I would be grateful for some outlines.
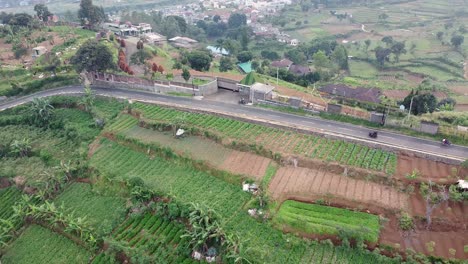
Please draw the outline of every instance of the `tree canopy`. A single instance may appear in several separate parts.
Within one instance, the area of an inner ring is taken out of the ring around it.
[[[432,113],[436,108],[437,104],[437,100],[433,94],[429,93],[424,93],[420,94],[418,90],[415,94],[412,90],[411,93],[404,99],[403,104],[407,110],[408,109],[409,109],[411,105],[411,113],[415,115],[419,115],[427,112]],[[411,104],[411,100],[413,100],[412,106]]]
[[[77,71],[80,72],[84,70],[89,71],[105,71],[108,69],[114,68],[113,56],[111,52],[108,47],[94,40],[89,40],[83,44],[72,58],[71,61]]]
[[[82,25],[85,25],[91,28],[95,27],[100,23],[104,22],[106,20],[106,16],[102,7],[100,7],[93,5],[92,0],[81,0],[80,4],[80,8],[78,11],[78,17],[80,20]]]
[[[212,59],[210,55],[205,52],[201,51],[193,51],[187,54],[187,59],[193,69],[200,71],[205,71],[209,70]]]
[[[247,19],[245,14],[238,13],[235,13],[231,14],[228,20],[228,24],[229,28],[238,28],[247,24]]]
[[[42,21],[47,22],[50,15],[51,17],[52,13],[48,10],[48,7],[43,4],[38,4],[34,6],[34,11],[36,11],[37,17]]]

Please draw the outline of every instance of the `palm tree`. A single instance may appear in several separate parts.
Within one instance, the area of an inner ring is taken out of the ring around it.
[[[25,157],[29,155],[31,151],[31,146],[29,140],[30,139],[23,139],[19,141],[17,140],[15,140],[13,141],[10,146],[11,151],[15,156],[20,157]]]
[[[32,102],[32,103],[30,107],[30,111],[33,119],[32,122],[37,125],[40,126],[48,126],[51,119],[52,119],[54,112],[54,107],[50,104],[48,100],[43,98],[35,98]]]
[[[93,109],[95,100],[95,95],[93,91],[91,89],[89,85],[86,85],[84,89],[85,94],[84,95],[81,100],[80,105],[83,105],[85,109],[85,111],[91,113]]]

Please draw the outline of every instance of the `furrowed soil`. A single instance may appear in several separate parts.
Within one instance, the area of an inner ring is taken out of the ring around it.
[[[123,132],[128,137],[134,138],[146,143],[156,143],[162,146],[171,148],[177,153],[191,157],[192,159],[205,161],[218,168],[236,174],[240,174],[248,176],[260,181],[265,174],[268,166],[272,160],[258,155],[229,149],[211,140],[195,136],[189,136],[177,139],[172,136],[172,132],[161,132],[135,126]]]
[[[389,209],[407,209],[409,205],[408,195],[397,191],[391,187],[375,183],[362,180],[358,180],[343,176],[319,170],[306,168],[283,167],[280,168],[271,182],[268,189],[273,198],[281,201],[291,198],[300,198],[306,201],[315,201],[317,196],[337,197],[361,204],[374,205]]]
[[[430,179],[435,182],[446,183],[454,182],[457,180],[457,176],[468,175],[468,169],[463,169],[459,166],[450,165],[445,163],[432,161],[416,157],[412,157],[404,155],[398,155],[397,169],[396,172],[395,177],[399,179],[406,179],[406,175],[411,174],[413,170],[417,170],[420,174],[420,176],[418,180],[422,180],[426,181]]]

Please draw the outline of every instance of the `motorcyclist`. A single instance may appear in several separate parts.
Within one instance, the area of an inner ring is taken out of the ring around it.
[[[442,140],[443,144],[448,145],[451,143],[445,138]]]

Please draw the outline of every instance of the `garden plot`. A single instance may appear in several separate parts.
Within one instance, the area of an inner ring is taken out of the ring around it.
[[[315,234],[318,235],[337,235],[341,229],[352,235],[353,238],[362,238],[363,240],[375,243],[378,241],[380,228],[379,217],[375,215],[326,206],[314,204],[309,204],[290,200],[286,200],[281,206],[273,220],[274,224],[278,226],[285,231],[297,231],[309,235]]]
[[[185,232],[185,226],[180,223],[163,219],[164,218],[149,214],[129,218],[124,222],[114,231],[113,238],[118,241],[131,247],[144,250],[147,254],[160,261],[166,263],[192,263],[193,261],[189,258],[179,253],[179,250],[188,248],[188,237],[182,238],[181,237]]]
[[[192,126],[218,135],[229,142],[241,142],[247,144],[255,144],[266,148],[274,152],[289,155],[300,155],[307,158],[321,159],[376,171],[381,171],[390,174],[394,173],[396,165],[396,155],[393,153],[369,148],[365,146],[338,140],[326,140],[320,137],[309,135],[238,121],[233,119],[223,118],[212,115],[189,113],[182,112],[177,110],[139,103],[135,103],[134,108],[141,112],[144,118],[163,123],[170,123],[174,118],[184,116],[186,120],[187,126]]]
[[[0,219],[6,219],[10,218],[13,214],[14,213],[13,209],[13,205],[18,201],[21,199],[21,191],[16,188],[17,187],[10,187],[8,188],[0,189]]]
[[[211,140],[195,136],[188,136],[177,139],[172,135],[172,132],[160,132],[143,128],[138,126],[134,126],[121,133],[128,137],[134,138],[146,143],[156,143],[162,146],[170,148],[176,152],[191,157],[192,159],[205,161],[214,166],[220,169],[228,171],[234,174],[241,174],[253,177],[259,180],[264,176],[269,163],[273,161],[269,159],[253,154],[229,149]]]
[[[90,252],[76,244],[71,240],[55,233],[48,229],[37,225],[32,225],[27,228],[11,245],[6,248],[6,253],[1,257],[0,261],[4,264],[28,264],[32,263],[39,264],[55,264],[72,263],[81,264],[88,263],[91,256]]]
[[[328,196],[341,198],[363,204],[371,204],[390,209],[408,209],[408,196],[395,190],[393,188],[375,183],[362,180],[358,180],[343,176],[313,169],[288,167],[281,167],[278,171],[269,186],[269,191],[273,198],[281,200],[297,197],[307,200],[312,201],[318,196]]]
[[[117,224],[123,220],[126,212],[124,199],[119,197],[101,195],[94,191],[93,190],[91,185],[86,183],[74,183],[65,190],[56,200],[56,204],[59,205],[63,203],[66,209],[78,216],[87,218],[92,226],[101,234],[105,234],[110,233]]]
[[[425,180],[430,179],[437,182],[443,182],[452,177],[454,179],[460,175],[465,175],[468,173],[467,169],[463,169],[459,166],[450,165],[445,163],[432,161],[416,157],[411,157],[403,155],[398,155],[397,170],[395,176],[401,179],[405,179],[407,175],[409,175],[414,172],[418,172],[419,177],[414,180]]]

